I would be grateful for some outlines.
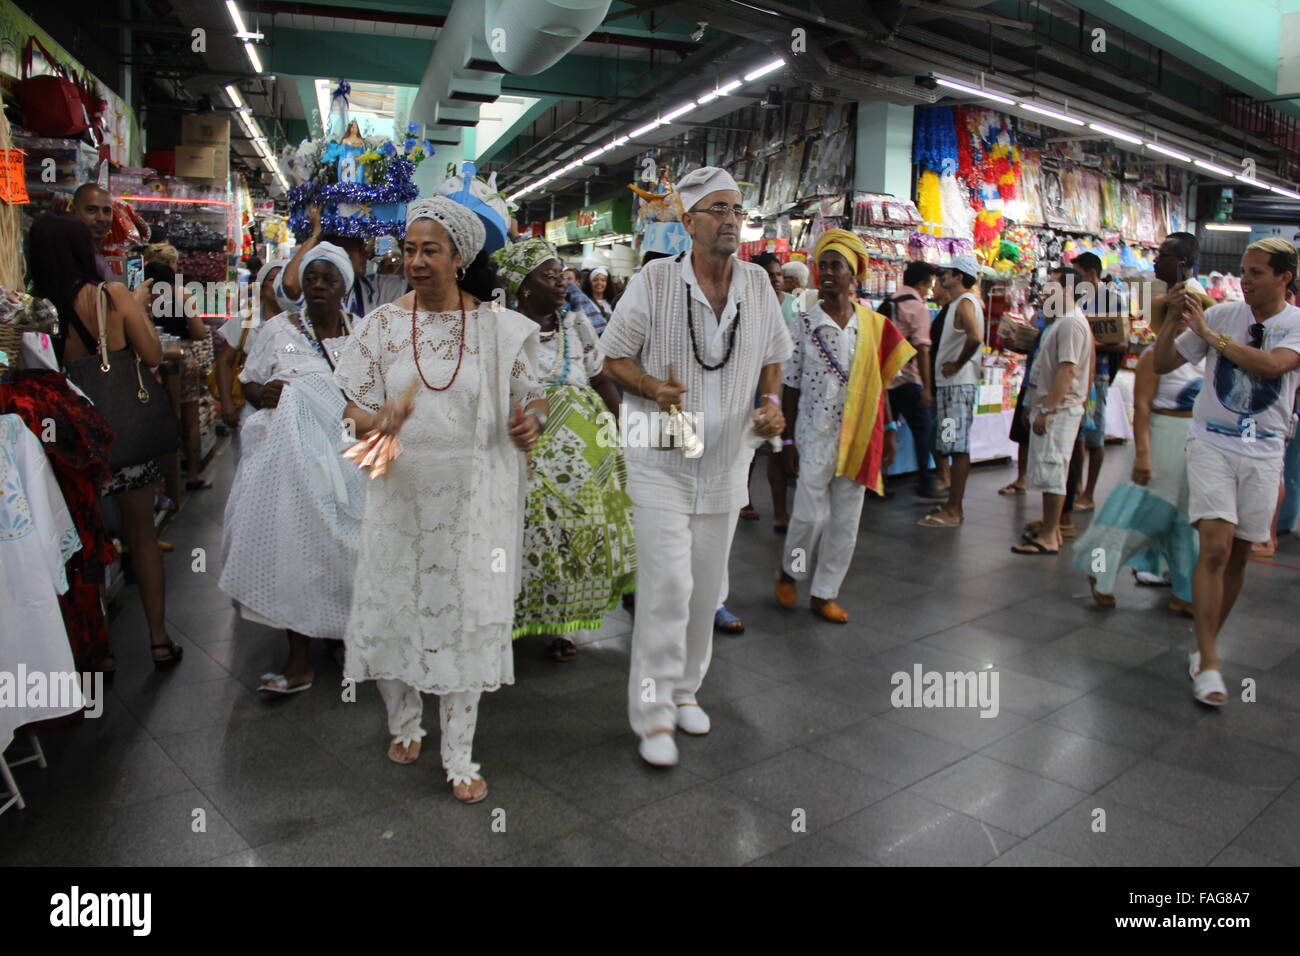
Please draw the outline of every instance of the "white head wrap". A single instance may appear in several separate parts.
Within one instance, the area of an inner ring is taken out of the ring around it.
[[[609,269],[603,266],[598,266],[591,269],[589,273],[589,279],[598,275],[609,276]]]
[[[468,267],[485,245],[486,237],[485,228],[478,215],[454,200],[441,196],[421,199],[407,206],[407,229],[417,219],[429,219],[442,225],[449,233],[464,266]]]
[[[740,193],[740,188],[730,173],[718,167],[704,166],[684,175],[675,187],[680,197],[683,210],[689,211],[702,199],[711,193],[723,190],[733,190]]]
[[[300,266],[300,281],[310,263],[319,260],[325,260],[337,268],[342,278],[345,294],[352,289],[355,279],[354,271],[350,257],[342,248],[334,244],[322,241],[312,248],[304,258]]]
[[[290,261],[286,258],[273,258],[264,264],[259,271],[252,285],[252,287],[259,296],[263,284],[272,271],[277,268],[282,268]]]
[[[804,262],[797,260],[793,260],[786,263],[782,266],[783,275],[794,277],[798,286],[802,288],[808,286],[810,275],[808,267]]]

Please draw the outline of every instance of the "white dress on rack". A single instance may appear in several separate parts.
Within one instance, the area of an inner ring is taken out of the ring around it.
[[[282,313],[262,326],[240,377],[242,381],[264,384],[277,379],[287,381],[275,408],[254,410],[241,427],[242,452],[225,513],[220,588],[239,602],[242,616],[255,622],[320,638],[342,639],[348,619],[367,480],[341,453],[352,443],[343,430],[342,415],[346,400],[333,379],[332,369],[303,332],[294,313]],[[348,339],[342,335],[322,341],[335,364]]]
[[[418,385],[413,411],[400,430],[402,452],[383,478],[370,482],[348,630],[345,676],[355,680],[396,679],[422,692],[438,694],[491,690],[514,682],[511,633],[519,573],[526,457],[510,442],[507,431],[512,404],[524,405],[544,395],[535,376],[537,325],[517,312],[478,307],[468,312],[418,312],[388,303],[362,319],[339,360],[335,378],[355,404],[376,412],[386,400],[398,400],[413,382]],[[456,374],[463,313],[465,320],[463,359]],[[412,345],[413,326],[417,328],[419,370]]]
[[[65,562],[83,546],[41,443],[18,415],[0,414],[0,619],[0,667],[10,685],[0,693],[0,752],[8,746],[16,729],[24,724],[77,712],[84,705],[79,680],[67,698],[61,701],[47,694],[46,702],[27,707],[29,687],[16,685],[20,664],[28,675],[43,673],[47,688],[52,689],[52,675],[77,673],[57,597],[68,590]]]

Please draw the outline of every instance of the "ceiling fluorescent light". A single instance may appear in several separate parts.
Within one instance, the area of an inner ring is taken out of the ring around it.
[[[699,98],[696,102],[696,106],[702,106],[718,98],[719,94],[717,90],[714,90]]]
[[[1243,232],[1249,232],[1253,229],[1250,225],[1242,224],[1218,223],[1208,223],[1204,226],[1207,230],[1218,231]]]
[[[1192,158],[1190,155],[1174,150],[1153,142],[1147,142],[1144,146],[1157,152],[1171,157],[1187,163],[1192,163]]]
[[[1270,185],[1257,179],[1241,174],[1235,174],[1235,178],[1249,185],[1262,189],[1271,189]]]
[[[1015,101],[1008,97],[985,90],[941,78],[935,77],[935,81],[941,85],[971,95],[1009,105],[1015,105]]]
[[[1289,198],[1300,200],[1300,193],[1294,191],[1286,188],[1275,185],[1270,185],[1269,188],[1273,191]]]
[[[1074,126],[1085,126],[1084,121],[1078,119],[1048,108],[1043,107],[1027,102],[1022,102],[1018,105],[1022,108]]]
[[[607,146],[603,146],[583,156],[581,161],[585,164],[590,162],[597,157],[604,153],[609,147]]]
[[[244,44],[245,51],[255,71],[259,74],[263,72],[263,67],[256,50],[252,43],[246,41]]]
[[[635,139],[659,127],[664,122],[657,118],[656,120],[628,134],[629,139]]]
[[[1138,137],[1126,132],[1101,124],[1089,122],[1088,126],[1093,130],[1123,141],[1138,145],[1142,145],[1142,140]]]
[[[1194,158],[1193,163],[1197,166],[1227,178],[1231,178],[1235,175],[1232,170]]]
[[[226,0],[226,6],[237,33],[249,33],[244,22],[240,11],[234,0]]]
[[[717,89],[718,95],[727,95],[739,88],[742,84],[740,80],[734,80]]]
[[[236,86],[232,84],[227,84],[224,88],[228,98],[233,106],[237,109],[243,109],[245,105],[239,92]]]
[[[778,69],[785,65],[785,60],[778,58],[752,71],[744,76],[744,82],[750,82]]]
[[[662,122],[666,124],[694,109],[696,104],[692,101],[681,106],[667,114],[662,118]]]

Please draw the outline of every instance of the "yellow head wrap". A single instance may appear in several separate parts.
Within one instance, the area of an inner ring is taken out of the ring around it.
[[[869,254],[864,242],[854,233],[847,230],[835,228],[825,231],[816,242],[814,249],[814,260],[819,259],[824,251],[834,251],[843,256],[858,279],[864,279],[868,276]]]

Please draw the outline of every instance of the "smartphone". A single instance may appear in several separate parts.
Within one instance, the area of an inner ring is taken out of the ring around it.
[[[126,283],[129,289],[133,290],[143,282],[144,278],[144,261],[142,256],[132,256],[127,258],[126,263]]]

